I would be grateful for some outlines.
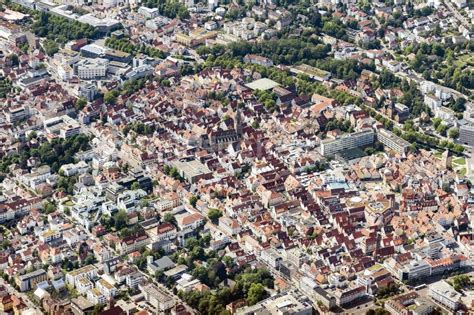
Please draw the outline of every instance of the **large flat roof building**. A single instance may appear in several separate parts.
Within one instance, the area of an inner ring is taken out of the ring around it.
[[[410,147],[410,143],[391,132],[387,130],[383,129],[379,129],[377,132],[377,140],[385,146],[394,151],[400,154],[406,153]]]
[[[287,294],[274,296],[262,301],[255,305],[242,308],[237,310],[235,314],[239,315],[262,314],[267,314],[284,315],[288,314],[303,315],[311,315],[313,312],[313,308],[309,302],[304,300],[301,295],[298,297],[290,293],[285,293]]]
[[[375,132],[371,129],[365,129],[361,131],[343,135],[334,139],[326,139],[321,141],[320,150],[321,155],[326,156],[332,156],[339,152],[347,150],[353,149],[364,146],[374,143],[375,137]]]
[[[444,281],[439,281],[432,284],[429,287],[430,296],[436,301],[451,310],[457,310],[460,305],[461,296],[462,296],[459,292],[455,291],[453,287],[443,280]]]
[[[270,90],[280,85],[276,82],[270,79],[266,78],[262,78],[254,81],[245,85],[252,90]]]
[[[178,170],[179,174],[193,184],[201,179],[206,179],[212,177],[212,172],[207,166],[203,164],[198,160],[191,160],[181,161],[177,160],[172,162],[172,165]]]

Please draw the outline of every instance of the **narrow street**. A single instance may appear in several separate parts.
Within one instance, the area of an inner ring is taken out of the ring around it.
[[[175,304],[179,304],[179,303],[184,305],[188,311],[194,314],[194,310],[164,285],[155,280],[153,277],[142,271],[137,267],[137,270],[148,279],[152,281],[156,285],[163,291],[173,298]],[[107,244],[99,239],[89,231],[82,226],[83,225],[78,224],[77,227],[79,228],[87,234],[89,238],[101,244],[105,247],[112,253],[114,257],[121,256],[116,251]],[[63,214],[69,221],[74,222],[74,218],[70,216]]]
[[[458,9],[454,7],[454,5],[448,0],[446,0],[443,2],[446,6],[451,12],[468,30],[469,28],[470,30],[471,26],[469,22],[463,15],[459,13]]]
[[[36,310],[36,311],[41,313],[41,311],[29,298],[26,294],[18,291],[8,283],[2,278],[0,278],[0,284],[6,287],[6,288],[9,293],[21,298],[28,308],[30,308]]]

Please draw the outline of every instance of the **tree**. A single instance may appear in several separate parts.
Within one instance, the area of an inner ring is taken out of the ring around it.
[[[450,128],[448,132],[448,136],[453,139],[456,139],[459,135],[459,129],[455,128]]]
[[[87,104],[87,100],[81,97],[76,100],[75,105],[76,110],[82,110]]]
[[[44,47],[45,52],[48,56],[52,56],[59,51],[59,46],[55,41],[47,39],[43,44],[43,49]]]
[[[9,58],[11,61],[13,66],[18,66],[19,64],[19,59],[18,55],[14,54],[11,54],[9,57]]]
[[[234,260],[229,256],[224,256],[222,259],[223,263],[228,267],[231,267],[235,265]]]
[[[105,305],[99,303],[94,306],[92,311],[92,315],[96,315],[98,314],[104,309]]]
[[[439,124],[436,129],[436,130],[439,134],[444,135],[446,133],[447,127],[445,124]]]
[[[164,58],[166,57],[165,53],[151,46],[139,45],[133,43],[128,39],[110,37],[106,39],[105,44],[108,47],[128,53],[135,55],[141,53],[153,58]]]
[[[212,208],[213,209],[209,209],[208,213],[208,217],[212,222],[216,223],[218,219],[222,216],[222,212],[220,210]]]
[[[104,98],[104,102],[108,103],[109,104],[115,104],[117,100],[118,94],[119,94],[118,91],[114,90],[113,90],[105,93]]]
[[[436,129],[442,122],[441,118],[435,117],[437,118],[433,118],[432,121],[433,127]]]
[[[461,97],[459,99],[458,97],[451,108],[455,111],[458,112],[464,112],[466,108],[465,107],[466,99]]]
[[[52,203],[48,201],[46,201],[43,203],[43,207],[44,213],[49,214],[55,211],[56,210],[56,206]]]
[[[191,206],[196,207],[196,204],[199,198],[195,195],[194,195],[190,197],[189,200],[190,205],[193,205]]]
[[[140,184],[136,181],[132,183],[131,188],[132,190],[136,190],[140,189]]]
[[[248,291],[246,300],[248,305],[254,305],[260,301],[264,298],[266,292],[264,287],[262,284],[258,283],[252,283],[249,290]]]
[[[10,241],[6,240],[2,240],[4,241],[0,242],[0,249],[3,250],[8,249],[11,245]]]
[[[55,15],[45,12],[41,12],[38,18],[31,27],[32,31],[39,37],[45,37],[50,40],[54,40],[59,43],[64,43],[70,40],[84,38],[95,39],[99,35],[99,31],[94,29],[94,27],[77,21],[72,21],[63,17]]]
[[[460,292],[467,287],[473,283],[468,275],[459,275],[454,277],[453,278],[451,284],[456,291]]]
[[[168,223],[171,223],[175,221],[175,217],[174,216],[171,212],[167,212],[164,216],[164,221]]]
[[[126,211],[122,209],[120,209],[114,216],[115,229],[118,231],[119,230],[123,229],[127,224],[127,219],[128,219]]]
[[[86,258],[84,263],[85,265],[89,265],[93,264],[97,262],[95,255],[93,253],[89,253]]]
[[[452,192],[451,187],[449,183],[443,183],[442,188],[445,192],[450,193]]]
[[[382,308],[376,308],[374,314],[377,315],[389,315],[392,314],[388,311]]]

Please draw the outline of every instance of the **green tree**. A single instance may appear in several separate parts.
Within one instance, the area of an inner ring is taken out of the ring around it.
[[[44,47],[45,52],[48,56],[52,56],[58,52],[59,50],[59,46],[55,41],[47,39],[43,44],[43,49]]]
[[[442,122],[443,121],[439,118],[437,117],[432,119],[432,123],[434,128],[437,129],[438,127]]]
[[[104,102],[108,103],[109,104],[116,104],[117,99],[119,92],[117,90],[113,90],[105,93],[104,98]]]
[[[167,212],[164,216],[164,221],[168,223],[171,223],[175,221],[175,217],[171,212]]]
[[[260,301],[264,298],[266,292],[264,287],[262,284],[258,283],[252,283],[249,290],[248,291],[246,300],[248,305],[254,305]]]
[[[75,105],[76,110],[82,110],[87,104],[87,100],[81,97],[76,100]]]
[[[120,209],[114,216],[115,229],[118,230],[116,231],[123,229],[125,226],[126,228],[128,218],[127,215],[126,211],[124,209]]]
[[[235,265],[234,260],[230,257],[228,256],[224,256],[222,259],[223,262],[227,267],[231,267]]]
[[[53,202],[47,201],[46,200],[43,204],[43,209],[44,213],[49,214],[55,211],[56,209],[56,207]]]
[[[190,197],[189,200],[190,206],[191,204],[194,208],[195,207],[197,202],[199,198],[195,195],[194,195]]]
[[[19,59],[18,55],[14,54],[11,54],[9,57],[9,58],[11,61],[13,66],[18,66],[19,64]]]
[[[456,139],[459,135],[459,129],[455,128],[450,128],[448,132],[448,136],[453,139]]]
[[[437,128],[436,129],[436,130],[439,134],[444,135],[446,133],[447,127],[445,124],[439,124]]]
[[[208,213],[208,217],[212,222],[216,223],[218,219],[222,216],[222,212],[220,210],[212,208],[213,209],[209,209]]]
[[[0,249],[4,250],[8,249],[11,245],[10,241],[8,240],[4,240],[0,242]]]
[[[85,265],[89,265],[93,264],[97,262],[97,260],[94,254],[93,253],[89,253],[86,258],[84,263]]]

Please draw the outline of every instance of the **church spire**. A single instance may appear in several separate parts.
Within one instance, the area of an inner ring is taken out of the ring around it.
[[[237,105],[237,107],[234,119],[234,126],[236,133],[240,136],[242,133],[242,120],[240,108]]]

